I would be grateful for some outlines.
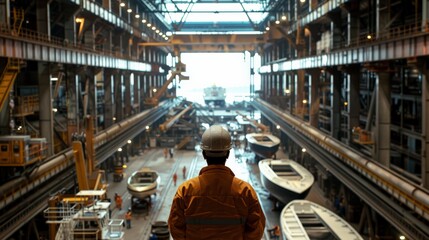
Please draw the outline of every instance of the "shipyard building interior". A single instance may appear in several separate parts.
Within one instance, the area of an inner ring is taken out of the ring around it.
[[[429,239],[429,163],[427,153],[429,130],[429,0],[192,0],[1,0],[0,8],[0,239],[148,239],[149,233],[142,234],[143,238],[133,238],[122,225],[122,216],[109,220],[111,214],[90,221],[77,215],[84,204],[93,204],[91,210],[112,209],[104,200],[122,186],[122,193],[127,192],[127,165],[139,158],[147,159],[158,154],[167,160],[166,149],[174,149],[175,157],[197,152],[204,124],[223,124],[242,116],[237,128],[244,128],[244,134],[261,130],[279,139],[278,152],[266,158],[286,156],[310,172],[326,206],[341,217],[341,223],[350,224],[359,237],[354,239]],[[182,81],[197,81],[186,74],[187,64],[181,60],[181,53],[243,53],[251,59],[260,58],[260,66],[249,64],[249,101],[232,105],[216,102],[207,106],[187,101],[185,96],[177,96],[176,91]],[[336,233],[329,222],[319,221],[321,230],[306,230],[315,239],[346,239],[344,235]],[[291,239],[286,214],[289,200],[285,200],[271,222],[281,225],[282,239]],[[236,161],[249,152],[250,139],[234,136]],[[250,177],[261,172],[257,164],[265,157],[255,156],[240,163],[250,170]],[[157,170],[171,174],[160,182],[171,181],[172,171],[165,166]],[[138,218],[156,233],[152,219]],[[159,211],[161,192],[151,204]],[[158,231],[159,239],[168,239],[168,230]],[[147,204],[133,195],[130,203]],[[295,212],[300,226],[306,226],[302,216]],[[264,239],[271,238],[268,227]],[[330,231],[329,238],[325,238],[324,231]],[[268,209],[267,218],[274,214]],[[217,118],[214,111],[223,116]]]

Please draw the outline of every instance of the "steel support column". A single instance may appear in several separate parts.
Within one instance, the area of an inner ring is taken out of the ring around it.
[[[311,81],[310,86],[310,102],[309,100],[310,108],[310,114],[309,112],[310,118],[310,123],[313,127],[318,128],[319,120],[320,99],[320,94],[319,96],[320,90],[320,70],[318,69],[314,69],[309,72],[310,74]]]
[[[422,124],[422,133],[423,137],[422,150],[421,166],[422,178],[422,184],[426,189],[429,188],[429,156],[428,152],[429,150],[429,125],[427,124],[429,120],[429,77],[428,62],[424,61],[421,68],[422,70]]]
[[[389,167],[390,161],[390,127],[391,115],[390,100],[391,102],[390,93],[390,73],[383,71],[377,71],[376,86],[376,119],[375,123],[376,127],[376,149],[375,160],[387,167]]]
[[[39,101],[39,105],[44,107],[39,107],[39,124],[41,137],[45,137],[47,141],[48,151],[47,155],[50,156],[54,153],[54,130],[53,119],[52,92],[50,66],[48,63],[39,62],[38,65],[38,75],[37,73],[38,81]]]
[[[340,72],[335,69],[331,69],[330,71],[332,80],[331,82],[332,102],[331,107],[332,105],[331,122],[331,136],[332,136],[336,139],[340,139],[341,108],[343,105],[341,101],[341,72]]]
[[[112,87],[113,77],[113,71],[109,69],[104,69],[103,75],[104,89],[104,124],[103,128],[105,129],[109,127],[113,124],[113,116],[114,118],[113,109],[113,102],[112,95],[113,91]]]
[[[115,123],[116,122],[122,121],[124,119],[123,106],[122,87],[122,75],[121,71],[116,71],[114,75],[114,106],[115,111],[114,116],[116,119]]]
[[[124,87],[124,97],[123,102],[124,100],[124,106],[125,110],[124,115],[125,118],[129,117],[131,114],[131,82],[133,78],[133,74],[127,71],[123,73]]]

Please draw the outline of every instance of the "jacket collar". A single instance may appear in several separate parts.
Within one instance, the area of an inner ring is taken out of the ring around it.
[[[225,166],[226,165],[210,165],[201,169],[199,175],[205,174],[208,173],[225,174],[229,174],[233,176],[235,176],[235,175],[230,168]]]

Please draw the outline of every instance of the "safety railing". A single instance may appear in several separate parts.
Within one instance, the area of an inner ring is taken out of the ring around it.
[[[49,34],[44,34],[36,31],[24,28],[21,28],[19,32],[15,31],[8,26],[0,23],[0,36],[15,38],[19,38],[20,41],[24,39],[32,42],[49,44],[49,45],[62,47],[69,48],[76,50],[88,51],[93,52],[102,53],[110,56],[124,58],[129,57],[131,60],[132,56],[126,56],[120,51],[115,48],[111,50],[101,47],[101,45],[92,45],[74,42],[70,42],[70,40],[48,35]]]

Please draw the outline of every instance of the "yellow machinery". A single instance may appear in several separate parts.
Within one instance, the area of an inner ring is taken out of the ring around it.
[[[87,123],[86,140],[82,137],[75,137],[73,143],[73,151],[75,159],[76,172],[80,191],[85,190],[107,190],[107,185],[101,184],[101,180],[103,179],[104,175],[104,170],[95,171],[94,150],[93,140],[94,138],[93,133],[93,129],[92,118],[88,118]],[[82,143],[85,142],[86,148]],[[85,159],[87,160],[85,163]]]
[[[46,216],[49,220],[49,233],[50,239],[56,239],[55,237],[58,231],[64,231],[59,227],[64,220],[58,221],[51,219],[61,219],[66,214],[62,211],[52,211],[52,209],[56,209],[60,202],[63,206],[76,204],[80,204],[82,206],[88,206],[103,205],[107,198],[107,184],[102,182],[105,173],[104,170],[95,171],[95,167],[93,158],[92,143],[93,136],[92,119],[88,119],[88,125],[86,133],[87,139],[84,138],[80,136],[75,136],[72,144],[73,152],[75,159],[75,164],[79,190],[79,193],[75,195],[71,194],[58,194],[49,199],[49,207],[46,211]],[[97,227],[97,231],[93,233],[87,233],[87,239],[101,239],[100,233]],[[75,229],[73,233],[81,239],[80,233]],[[83,143],[87,140],[86,149]],[[96,222],[99,220],[95,219],[91,222]],[[93,198],[96,194],[96,199]]]
[[[46,158],[47,150],[47,143],[45,138],[32,138],[28,135],[11,135],[9,136],[0,136],[0,166],[24,167],[40,161]]]
[[[179,76],[179,81],[184,80],[189,80],[189,77],[181,75],[183,74],[181,73],[186,71],[186,65],[182,63],[179,61],[176,65],[175,69],[173,69],[171,75],[163,85],[160,89],[155,92],[153,97],[147,98],[145,101],[145,105],[152,107],[154,107],[158,105],[160,99],[167,89],[168,85],[177,77],[175,76]]]
[[[101,184],[102,177],[104,177],[104,171],[100,170],[96,173],[95,178],[89,178],[93,176],[89,176],[87,175],[92,175],[92,173],[88,172],[86,166],[83,150],[82,142],[80,141],[74,141],[73,144],[73,148],[75,159],[76,172],[78,181],[79,189],[82,190],[87,190],[91,189],[96,190],[104,190],[108,187],[107,186]]]
[[[353,141],[359,144],[373,144],[371,133],[371,132],[368,131],[360,128],[361,127],[353,127],[352,131]]]

